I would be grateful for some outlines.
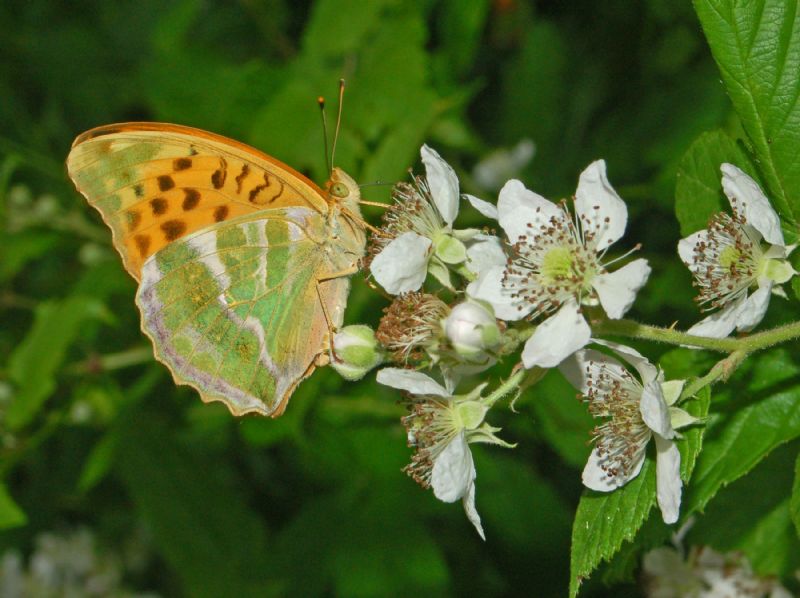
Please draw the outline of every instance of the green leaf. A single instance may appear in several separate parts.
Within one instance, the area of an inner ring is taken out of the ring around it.
[[[800,14],[797,3],[784,0],[737,1],[733,0],[695,0],[694,5],[731,100],[748,135],[772,200],[780,214],[796,226],[800,205],[800,162],[797,158],[797,149],[800,144],[800,82],[797,71],[800,60]]]
[[[440,17],[438,21],[439,25],[444,63],[447,69],[454,70],[459,74],[473,67],[475,55],[481,46],[481,37],[490,8],[491,4],[489,0],[474,0],[467,2],[460,0],[446,0],[442,3]]]
[[[800,538],[800,454],[798,454],[794,470],[794,480],[790,505],[790,510],[791,516],[797,531],[798,538]]]
[[[788,575],[800,565],[800,544],[791,521],[789,491],[792,484],[792,468],[797,446],[783,446],[764,460],[749,474],[722,490],[691,529],[687,544],[709,544],[720,552],[743,551],[758,574]]]
[[[586,490],[580,500],[573,525],[572,538],[570,584],[569,595],[574,598],[577,594],[581,584],[602,561],[611,559],[620,549],[624,541],[632,540],[646,519],[656,501],[655,463],[647,458],[639,475],[621,488],[609,493],[602,493]]]
[[[681,227],[681,234],[685,236],[706,227],[709,219],[713,214],[723,211],[728,211],[728,203],[722,192],[720,166],[724,162],[733,163],[755,177],[755,173],[745,152],[724,131],[714,131],[701,134],[684,155],[680,163],[676,176],[675,199],[675,211]]]
[[[12,429],[18,429],[29,423],[36,415],[46,400],[56,390],[56,374],[63,361],[68,348],[79,334],[85,321],[91,317],[97,317],[103,313],[103,305],[93,298],[82,296],[73,296],[63,301],[43,303],[36,307],[33,326],[23,340],[10,356],[9,363],[9,378],[17,387],[6,415],[6,423]]]
[[[77,486],[80,491],[85,493],[90,490],[107,475],[113,465],[119,441],[119,433],[115,430],[111,430],[96,443],[85,462]]]
[[[681,431],[685,441],[677,443],[681,453],[681,478],[687,483],[691,478],[698,456],[701,452],[706,428],[705,424],[698,424]],[[705,387],[698,392],[695,398],[681,403],[680,407],[701,420],[707,416],[711,400],[710,387]]]
[[[544,378],[528,391],[532,397],[523,404],[529,404],[534,416],[537,430],[558,453],[565,462],[574,467],[582,469],[591,450],[587,444],[594,421],[589,414],[585,405],[575,398],[576,391],[558,372],[550,371]]]
[[[732,384],[739,384],[733,401],[726,405],[715,405],[715,415],[709,423],[703,451],[699,458],[694,478],[688,490],[685,506],[685,513],[703,510],[710,500],[721,488],[747,473],[775,448],[788,441],[800,436],[800,387],[796,386],[800,369],[785,350],[775,350],[756,361],[748,375],[753,382],[744,387],[743,375],[735,377]]]
[[[27,517],[20,507],[16,503],[10,495],[5,484],[0,481],[0,530],[12,528],[21,526],[27,524]]]
[[[264,595],[266,591],[264,572],[270,553],[264,544],[265,534],[259,516],[251,510],[238,488],[229,466],[212,457],[191,449],[175,440],[175,431],[137,412],[135,425],[128,426],[123,432],[117,452],[121,475],[137,509],[152,531],[154,542],[164,558],[177,573],[185,587],[185,594],[199,596]]]

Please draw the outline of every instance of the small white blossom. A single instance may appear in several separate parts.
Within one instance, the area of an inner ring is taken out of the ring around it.
[[[384,368],[378,372],[377,381],[382,384],[405,391],[410,395],[409,402],[410,414],[402,419],[407,430],[409,445],[417,448],[411,463],[404,470],[424,488],[432,487],[435,497],[445,502],[454,502],[461,498],[466,515],[481,537],[485,539],[480,519],[475,507],[475,485],[476,471],[469,446],[469,442],[482,442],[510,446],[495,436],[497,430],[483,421],[490,406],[481,401],[480,394],[485,385],[481,385],[468,394],[455,396],[430,377],[418,371],[395,368]]]
[[[393,190],[394,203],[385,216],[381,233],[372,238],[369,250],[371,257],[369,268],[376,281],[389,293],[396,294],[418,290],[422,285],[429,271],[446,286],[450,286],[448,270],[448,265],[463,263],[466,259],[466,247],[453,233],[452,225],[457,216],[459,207],[459,184],[455,171],[432,149],[423,144],[421,155],[426,171],[426,177],[415,177],[415,184],[399,183]]]
[[[630,309],[638,291],[646,282],[651,270],[646,260],[638,259],[611,273],[607,269],[616,260],[604,261],[607,249],[623,235],[627,221],[627,207],[607,181],[605,161],[599,160],[588,166],[580,175],[574,203],[575,217],[571,214],[564,203],[556,204],[525,188],[520,181],[510,180],[499,193],[498,220],[508,238],[512,253],[507,264],[490,264],[468,288],[469,295],[492,303],[497,317],[504,320],[547,317],[525,344],[522,357],[525,367],[552,367],[589,342],[591,331],[580,311],[582,305],[601,305],[610,318],[620,318]]]
[[[740,553],[719,554],[709,547],[693,547],[685,559],[681,553],[673,548],[661,547],[648,552],[644,557],[642,566],[644,575],[646,595],[650,598],[788,598],[792,595],[774,578],[757,576],[753,571],[746,557]]]
[[[562,364],[560,369],[567,379],[582,393],[592,415],[606,420],[593,430],[594,448],[581,477],[587,488],[607,493],[620,487],[638,475],[644,462],[647,445],[651,438],[655,441],[656,451],[657,500],[665,522],[671,524],[678,520],[682,484],[680,477],[680,454],[675,443],[676,429],[697,422],[695,418],[675,405],[683,388],[683,381],[664,381],[662,373],[645,358],[633,349],[613,343],[603,342],[631,365],[638,372],[638,379],[615,358],[590,349],[580,350]]]
[[[679,242],[678,249],[680,257],[693,274],[695,286],[699,289],[698,303],[706,310],[719,309],[690,328],[688,333],[715,338],[723,338],[734,330],[749,331],[763,319],[772,293],[783,294],[779,286],[797,274],[786,259],[794,247],[785,244],[779,218],[761,189],[753,179],[733,164],[721,164],[723,190],[731,203],[732,215],[720,213],[713,216],[707,229],[696,232]]]

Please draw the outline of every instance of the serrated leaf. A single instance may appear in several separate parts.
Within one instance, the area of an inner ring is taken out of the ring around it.
[[[675,201],[675,211],[681,227],[681,234],[685,236],[693,232],[706,228],[709,218],[714,214],[721,211],[729,211],[729,206],[722,192],[720,166],[724,162],[733,163],[755,177],[755,173],[746,155],[736,143],[724,131],[713,131],[699,136],[682,158],[676,176]]]
[[[732,0],[695,0],[694,5],[731,100],[748,135],[773,203],[782,216],[796,226],[800,205],[800,162],[797,158],[797,149],[800,144],[800,79],[797,74],[800,64],[800,13],[797,3],[783,0],[738,1]]]
[[[776,350],[758,359],[749,375],[753,381],[748,387],[738,387],[736,393],[737,400],[746,403],[744,407],[734,405],[729,411],[715,413],[705,438],[705,446],[698,460],[697,468],[685,502],[686,513],[703,510],[714,495],[724,486],[744,475],[774,449],[784,443],[800,436],[800,389],[795,382],[800,370],[786,351]],[[742,377],[737,377],[732,384],[742,384]]]
[[[701,453],[706,426],[701,423],[681,431],[685,441],[677,443],[681,453],[681,478],[687,483],[691,478],[698,456]],[[698,392],[695,398],[681,403],[680,407],[684,409],[691,415],[702,420],[708,415],[709,408],[711,401],[710,387],[705,387]]]
[[[33,325],[24,339],[13,352],[9,360],[9,379],[15,384],[16,389],[6,415],[6,423],[12,429],[19,429],[31,421],[36,415],[46,400],[56,388],[56,374],[63,361],[67,350],[79,333],[84,322],[91,317],[102,315],[104,309],[102,303],[92,298],[83,296],[73,296],[63,301],[43,303],[37,306]]]
[[[798,454],[794,471],[794,480],[790,505],[790,512],[797,532],[798,538],[800,538],[800,454]]]
[[[0,530],[12,528],[21,526],[27,524],[27,517],[20,507],[18,506],[9,493],[5,484],[0,481]]]
[[[703,516],[698,518],[688,537],[687,544],[709,544],[720,552],[743,551],[748,557],[749,562],[759,574],[788,575],[800,565],[800,546],[790,516],[790,500],[787,493],[792,483],[792,466],[796,449],[792,446],[785,446],[775,451],[749,474],[722,490],[708,506]]]
[[[573,525],[572,540],[569,595],[573,598],[577,595],[581,584],[602,561],[608,560],[619,551],[624,541],[631,540],[644,522],[656,501],[655,463],[647,458],[639,475],[621,488],[606,494],[586,490],[580,500]]]

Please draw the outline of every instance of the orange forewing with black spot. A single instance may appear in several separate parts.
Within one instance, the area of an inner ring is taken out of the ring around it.
[[[329,208],[324,195],[317,185],[288,166],[245,144],[201,130],[177,125],[157,123],[125,123],[95,128],[78,136],[66,161],[69,174],[78,189],[101,214],[112,230],[115,246],[122,256],[126,269],[139,281],[144,260],[169,243],[218,222],[265,209],[301,206],[326,214]]]

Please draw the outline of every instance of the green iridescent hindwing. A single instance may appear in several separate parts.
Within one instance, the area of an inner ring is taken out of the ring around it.
[[[144,264],[137,302],[142,314],[142,330],[152,339],[158,359],[169,367],[178,383],[195,386],[205,401],[222,400],[236,416],[250,411],[272,416],[279,415],[294,387],[314,369],[316,357],[324,351],[330,326],[340,327],[349,287],[348,278],[329,276],[354,265],[353,254],[342,243],[332,243],[327,223],[317,211],[297,207],[269,210],[214,225],[172,243],[149,258]],[[324,300],[331,323],[327,321],[321,302]]]

